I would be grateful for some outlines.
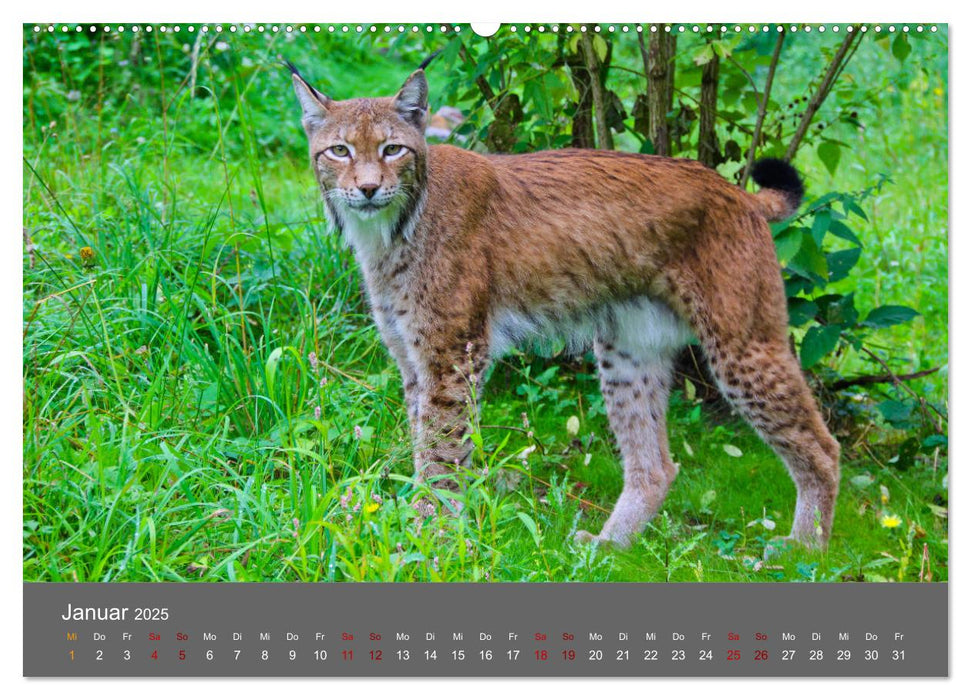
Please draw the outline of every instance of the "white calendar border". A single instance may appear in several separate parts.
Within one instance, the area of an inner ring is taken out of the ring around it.
[[[125,0],[81,4],[64,0],[48,0],[42,4],[19,3],[4,12],[0,45],[8,69],[0,72],[4,100],[1,162],[5,172],[2,194],[6,243],[11,247],[20,240],[13,212],[22,212],[21,132],[22,88],[21,59],[23,21],[204,21],[257,18],[267,21],[317,17],[331,21],[529,21],[696,21],[708,19],[747,22],[828,22],[867,21],[948,22],[952,68],[949,88],[950,124],[971,123],[967,97],[968,49],[962,45],[965,13],[946,0],[924,0],[919,3],[824,0],[785,3],[760,0],[729,4],[715,0],[694,0],[690,5],[624,0],[603,3],[548,0],[526,3],[514,0],[484,0],[474,6],[467,1],[424,0],[411,4],[379,0],[369,3],[321,4],[276,0],[272,3],[176,0],[148,7]],[[494,698],[496,694],[537,697],[553,694],[566,699],[604,692],[621,695],[705,694],[722,699],[760,696],[813,699],[821,692],[867,693],[875,699],[909,698],[932,692],[932,698],[953,696],[960,681],[971,677],[968,664],[959,662],[971,653],[967,627],[959,623],[968,616],[967,589],[969,574],[968,527],[961,508],[951,508],[951,655],[952,682],[865,679],[804,682],[792,679],[710,679],[590,680],[586,679],[466,680],[329,679],[324,685],[319,680],[169,679],[159,683],[142,680],[22,680],[22,537],[22,492],[9,485],[3,489],[3,571],[0,604],[4,606],[0,661],[4,680],[21,679],[12,687],[31,698],[87,697],[170,698],[174,694],[208,694],[217,689],[245,698],[276,692],[371,697],[383,692],[398,698]],[[3,384],[0,393],[0,425],[9,473],[22,462],[21,365],[21,255],[10,253],[0,256],[4,337],[18,339],[18,343],[0,345]],[[948,336],[961,361],[968,358],[971,299],[971,275],[961,273],[971,262],[964,223],[970,221],[961,199],[953,197],[950,209],[952,237],[949,248],[954,274],[950,307],[956,309]],[[951,428],[952,500],[963,505],[968,495],[968,433],[969,375],[950,351],[951,412],[958,420]],[[971,161],[967,138],[956,127],[949,136],[953,167],[951,192],[966,192]]]

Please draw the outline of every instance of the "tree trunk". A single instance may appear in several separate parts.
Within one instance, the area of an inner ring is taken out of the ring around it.
[[[565,60],[570,70],[570,76],[578,95],[578,100],[576,110],[573,115],[571,129],[572,137],[571,146],[578,148],[596,148],[593,120],[593,99],[589,73],[586,68],[584,58],[579,54],[569,54]]]
[[[671,156],[671,133],[668,115],[673,105],[674,83],[675,72],[674,59],[676,48],[676,36],[658,26],[658,31],[651,35],[648,49],[645,54],[643,47],[643,39],[641,35],[642,56],[646,63],[645,68],[649,79],[648,86],[648,107],[651,139],[655,154],[667,156]]]
[[[711,59],[702,67],[701,86],[701,92],[699,106],[699,124],[698,161],[714,169],[721,162],[716,130],[716,120],[718,108],[719,57],[713,50]]]
[[[581,34],[580,46],[589,79],[596,116],[595,122],[598,147],[605,150],[613,150],[613,143],[607,113],[607,97],[601,74],[601,63],[596,53],[590,31]]]

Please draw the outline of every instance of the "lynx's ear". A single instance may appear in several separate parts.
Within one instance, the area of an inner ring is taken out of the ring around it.
[[[404,120],[423,130],[425,126],[428,107],[428,86],[424,71],[420,69],[411,74],[394,98],[394,108]]]
[[[328,116],[332,100],[315,89],[305,80],[291,63],[286,63],[291,72],[295,91],[302,108],[303,114],[302,123],[308,136],[324,122]]]

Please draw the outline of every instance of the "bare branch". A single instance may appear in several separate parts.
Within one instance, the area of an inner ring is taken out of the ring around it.
[[[841,73],[854,42],[862,35],[858,25],[854,25],[853,31],[847,33],[828,66],[821,82],[815,93],[810,100],[803,115],[802,119],[786,151],[785,160],[791,161],[802,142],[816,113],[827,97],[837,77]]]
[[[924,377],[938,372],[941,368],[937,367],[907,374],[897,375],[890,373],[878,375],[865,375],[840,379],[831,383],[826,385],[826,388],[832,391],[836,391],[855,386],[867,386],[877,384],[895,383],[901,381],[907,381]]]
[[[775,74],[784,42],[785,32],[779,32],[769,67],[764,90],[760,101],[758,113],[752,138],[746,160],[746,164],[740,182],[740,187],[745,188],[753,166],[756,152],[760,139]]]
[[[866,347],[862,347],[863,352],[870,357],[880,365],[890,377],[895,386],[908,392],[918,403],[921,410],[928,419],[931,419],[928,413],[928,408],[938,415],[942,420],[947,421],[947,417],[933,405],[928,403],[924,398],[920,396],[912,389],[908,386],[902,383],[900,376],[896,375],[884,361],[877,355]]]

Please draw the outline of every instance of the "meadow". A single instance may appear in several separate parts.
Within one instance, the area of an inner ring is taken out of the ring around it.
[[[812,375],[843,450],[843,476],[831,547],[824,553],[795,549],[765,560],[765,544],[788,531],[796,492],[781,462],[740,420],[704,399],[695,383],[678,379],[669,416],[670,445],[681,470],[661,513],[629,552],[601,551],[572,542],[576,529],[598,530],[621,488],[621,472],[590,358],[520,352],[498,363],[483,391],[483,411],[472,420],[473,478],[460,516],[418,517],[400,378],[371,322],[354,257],[328,225],[310,169],[296,101],[279,57],[285,55],[338,98],[392,93],[434,44],[434,36],[410,44],[392,36],[160,34],[89,37],[88,33],[24,31],[23,427],[24,581],[936,581],[948,579],[947,391],[948,335],[947,35],[916,42],[905,63],[873,42],[863,44],[842,79],[877,95],[857,108],[867,128],[843,132],[842,164],[833,172],[813,150],[795,160],[812,196],[869,188],[884,175],[890,179],[866,201],[867,216],[856,229],[866,252],[839,287],[865,308],[904,303],[922,314],[910,323],[874,331],[868,346],[901,373],[940,368],[903,386],[893,382],[826,391],[827,378],[884,371],[865,354],[848,349],[829,358]],[[428,69],[434,108],[446,77]]]

